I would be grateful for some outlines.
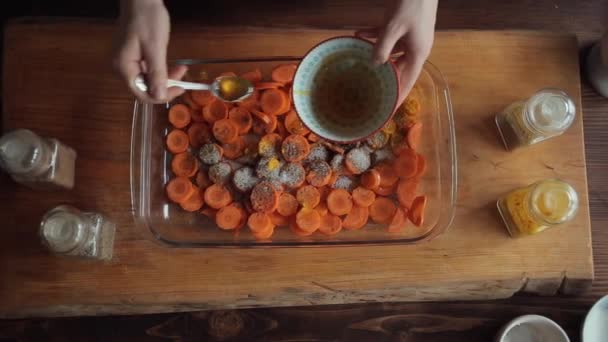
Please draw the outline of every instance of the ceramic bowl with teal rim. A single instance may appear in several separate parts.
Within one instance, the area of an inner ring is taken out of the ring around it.
[[[327,140],[340,143],[351,143],[367,138],[385,125],[396,109],[399,96],[399,78],[395,66],[391,61],[381,65],[374,65],[372,61],[373,46],[371,42],[356,37],[335,37],[322,42],[314,47],[307,53],[299,64],[295,74],[292,92],[294,107],[300,119],[313,133]]]

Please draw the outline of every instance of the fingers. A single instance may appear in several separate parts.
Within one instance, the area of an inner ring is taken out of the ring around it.
[[[389,58],[392,51],[398,41],[405,32],[397,25],[393,25],[389,24],[382,30],[381,34],[378,39],[374,48],[374,52],[373,56],[375,64],[382,64],[386,62]]]
[[[186,65],[179,65],[172,68],[169,72],[169,79],[181,80],[184,76],[188,69]],[[167,89],[167,96],[166,101],[170,101],[177,97],[181,95],[185,92],[183,88],[179,87],[171,87]]]
[[[413,51],[408,51],[396,61],[396,66],[400,73],[400,89],[398,103],[401,104],[407,96],[413,87],[419,76],[425,61],[425,57],[422,55]]]
[[[357,37],[363,39],[375,39],[378,37],[379,33],[379,29],[377,28],[372,28],[370,29],[362,29],[355,32],[355,37]]]
[[[147,71],[146,78],[149,88],[149,93],[156,101],[166,101],[167,95],[167,81],[168,77],[166,61],[166,54],[167,44],[164,42],[147,42],[142,45],[143,58],[146,62]]]
[[[121,76],[132,92],[140,101],[151,103],[155,102],[147,93],[139,91],[134,85],[134,81],[137,76],[143,73],[139,57],[140,55],[139,44],[136,39],[127,39],[119,48],[113,61],[113,65],[115,69]]]

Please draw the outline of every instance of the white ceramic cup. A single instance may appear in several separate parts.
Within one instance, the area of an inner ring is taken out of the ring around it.
[[[540,341],[563,342],[568,342],[570,341],[567,335],[561,327],[552,320],[546,317],[538,315],[523,315],[525,316],[520,316],[507,323],[499,332],[495,340],[497,342],[535,342]]]

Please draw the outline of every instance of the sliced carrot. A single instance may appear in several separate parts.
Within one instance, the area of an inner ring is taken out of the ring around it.
[[[400,181],[397,188],[397,197],[400,204],[402,206],[405,208],[411,208],[413,202],[416,196],[416,193],[419,182],[419,180],[415,178],[405,179]]]
[[[254,88],[257,90],[275,89],[278,88],[282,87],[283,85],[282,83],[274,82],[259,82],[255,84]]]
[[[240,228],[247,219],[247,216],[243,208],[235,203],[232,203],[218,210],[215,220],[218,227],[224,230],[232,230]]]
[[[222,119],[214,122],[212,131],[215,138],[219,141],[223,143],[229,143],[233,141],[238,137],[239,131],[237,126],[232,120],[228,119]]]
[[[194,212],[199,210],[203,207],[204,203],[203,198],[203,192],[200,188],[196,187],[194,187],[194,191],[192,193],[188,198],[178,204],[186,211],[190,212]]]
[[[289,111],[289,99],[288,95],[285,91],[278,89],[268,89],[263,91],[260,98],[260,106],[262,111],[270,115],[280,115],[284,114]]]
[[[299,187],[303,184],[305,180],[306,174],[304,167],[299,163],[288,163],[280,170],[280,177],[283,184],[289,188],[294,189]]]
[[[268,214],[260,212],[255,212],[250,215],[248,219],[247,223],[250,229],[254,233],[258,233],[266,231],[273,228],[274,224],[272,222],[271,218]]]
[[[280,214],[280,213],[276,211],[269,214],[269,215],[273,224],[278,227],[282,227],[290,225],[289,224],[289,219],[286,217]]]
[[[208,143],[203,145],[199,151],[198,157],[204,164],[211,165],[216,164],[221,161],[223,154],[223,148],[216,144]]]
[[[336,182],[338,179],[342,174],[339,173],[334,171],[331,176],[329,180],[327,185],[333,187]]]
[[[201,214],[205,215],[206,216],[212,220],[215,221],[217,213],[217,210],[212,208],[206,207],[205,208],[201,210]]]
[[[182,104],[176,104],[171,106],[169,110],[169,114],[168,119],[173,126],[177,128],[184,128],[190,123],[191,119],[191,110],[186,105]]]
[[[171,164],[171,169],[176,176],[193,177],[199,169],[198,161],[193,155],[187,152],[185,152],[174,155]]]
[[[417,170],[415,176],[416,177],[418,178],[424,175],[426,171],[427,167],[426,159],[423,155],[419,154],[417,156]]]
[[[243,73],[240,77],[249,81],[253,84],[259,83],[262,79],[262,74],[260,69],[256,67],[256,69]]]
[[[185,152],[188,148],[189,139],[188,135],[183,131],[179,129],[174,129],[166,136],[166,141],[167,149],[171,152],[175,154]]]
[[[412,115],[416,116],[415,115],[419,114],[421,109],[421,105],[420,101],[413,97],[408,96],[405,101],[403,105],[404,111],[411,116]]]
[[[265,124],[264,127],[264,133],[267,134],[273,133],[276,130],[278,121],[276,116],[270,116],[270,120],[269,123]]]
[[[279,201],[277,209],[278,213],[286,217],[296,214],[299,206],[298,202],[295,196],[288,193],[282,193],[279,198]]]
[[[343,189],[333,189],[329,194],[327,198],[327,206],[329,210],[333,215],[340,216],[348,214],[351,210],[353,206],[352,196],[349,192]]]
[[[259,99],[260,93],[258,90],[254,90],[250,96],[241,101],[237,103],[238,106],[246,108],[251,110],[252,109],[258,109],[259,107]]]
[[[380,175],[380,182],[379,186],[386,188],[390,187],[397,183],[398,179],[398,175],[393,166],[387,163],[380,163],[374,167]]]
[[[344,164],[347,170],[349,170],[353,175],[358,175],[366,171],[370,167],[371,163],[371,159],[369,153],[362,148],[352,148],[346,155],[344,160]]]
[[[414,150],[418,150],[420,144],[422,133],[422,123],[420,122],[416,122],[408,129],[406,138],[408,144],[410,148]]]
[[[391,220],[388,227],[388,231],[392,233],[395,233],[400,231],[404,228],[406,221],[406,214],[404,213],[404,209],[400,208],[397,208],[395,214]]]
[[[319,227],[321,223],[321,218],[318,212],[311,208],[305,207],[300,209],[296,215],[296,223],[299,228],[305,231],[312,232],[316,231]]]
[[[292,83],[297,67],[297,65],[293,64],[284,64],[276,67],[272,70],[271,75],[272,80],[283,84],[287,84]]]
[[[182,101],[191,109],[192,109],[192,119],[193,121],[197,121],[194,114],[195,112],[200,113],[202,113],[201,108],[202,110],[202,106],[194,101],[192,98],[192,96],[191,92],[185,92],[181,97]]]
[[[368,207],[375,201],[376,195],[373,191],[360,186],[360,187],[355,188],[352,193],[353,202],[359,206]]]
[[[261,120],[257,117],[254,117],[253,121],[252,132],[259,136],[262,136],[266,134],[266,123]]]
[[[204,196],[204,200],[206,204],[210,207],[214,209],[219,209],[224,207],[231,203],[233,199],[230,192],[225,186],[217,184],[213,184],[205,189]]]
[[[391,149],[394,155],[398,156],[404,149],[409,149],[409,147],[407,144],[405,136],[400,132],[396,132],[396,133],[392,135],[390,142],[391,146]]]
[[[202,90],[200,91],[192,91],[191,96],[192,100],[197,104],[201,106],[205,106],[209,104],[216,99],[215,98],[214,96],[210,91],[206,90]]]
[[[380,175],[378,171],[374,169],[371,169],[362,174],[361,179],[361,185],[368,189],[373,190],[377,189],[380,185],[381,179]]]
[[[308,167],[309,171],[306,177],[307,182],[311,185],[318,187],[322,187],[328,184],[332,176],[332,172],[331,168],[327,162],[321,160],[317,160],[310,163]]]
[[[251,109],[251,112],[253,116],[254,116],[260,120],[265,124],[270,124],[271,122],[271,115],[268,114],[262,111],[254,109]]]
[[[190,145],[194,148],[198,149],[199,148],[210,141],[212,133],[210,128],[206,122],[194,122],[188,129],[188,136],[190,141]]]
[[[251,130],[253,122],[252,116],[250,112],[247,108],[243,107],[235,107],[230,110],[228,114],[228,118],[236,124],[238,128],[238,133],[242,135],[247,133]]]
[[[229,143],[224,143],[222,146],[224,155],[227,159],[234,160],[239,158],[243,155],[245,148],[245,144],[244,140],[242,136],[238,136],[235,140]]]
[[[273,133],[269,134],[265,134],[260,140],[258,144],[258,153],[264,157],[268,157],[277,156],[280,150],[281,144],[283,140],[280,135]]]
[[[391,186],[385,187],[379,186],[377,189],[373,190],[377,195],[384,196],[390,196],[396,192],[397,188],[397,183]]]
[[[301,135],[305,135],[310,132],[302,122],[299,118],[294,110],[290,110],[286,115],[284,125],[288,132],[292,134]]]
[[[319,141],[322,139],[319,136],[311,132],[312,133],[309,133],[307,137],[310,142],[314,143]]]
[[[277,127],[276,131],[283,139],[287,137],[289,134],[289,133],[285,127],[284,121],[282,119],[278,119],[277,122]]]
[[[296,236],[301,237],[306,237],[311,235],[315,232],[313,231],[306,231],[300,228],[297,224],[295,219],[290,223],[289,227],[290,229]]]
[[[322,199],[318,205],[313,208],[322,216],[320,217],[323,217],[329,214],[328,211],[327,204],[326,206],[326,201]]]
[[[167,197],[173,202],[178,203],[185,201],[195,190],[195,189],[191,181],[186,177],[177,177],[170,180],[167,185],[166,188]]]
[[[262,181],[255,186],[252,190],[250,197],[251,203],[254,210],[268,213],[272,212],[277,209],[279,200],[279,195],[272,184],[268,181]]]
[[[375,133],[370,137],[366,140],[368,146],[375,150],[383,148],[389,141],[389,135],[384,131],[382,130]]]
[[[274,227],[272,227],[272,228],[262,232],[256,233],[252,233],[253,237],[257,240],[266,240],[270,238],[273,235],[274,231]]]
[[[393,166],[395,171],[399,176],[400,178],[405,179],[410,178],[416,175],[417,171],[417,167],[418,157],[416,153],[413,149],[407,148],[409,149],[403,149],[399,155],[394,162]]]
[[[378,197],[374,202],[369,208],[369,212],[371,219],[375,222],[379,224],[389,224],[395,214],[397,207],[391,199],[384,197]]]
[[[212,184],[213,184],[209,178],[207,172],[202,170],[199,170],[196,176],[195,182],[200,189],[205,189]]]
[[[203,108],[203,116],[207,122],[211,123],[211,124],[219,120],[226,119],[228,115],[228,107],[225,102],[215,99]]]
[[[297,162],[301,161],[306,158],[310,151],[310,146],[307,140],[303,136],[297,135],[292,134],[283,141],[281,150],[284,158],[290,162]]]
[[[369,216],[369,207],[362,207],[355,204],[352,209],[344,218],[342,222],[343,228],[350,230],[354,230],[363,228],[367,224]]]
[[[426,207],[427,201],[427,195],[423,195],[415,198],[412,203],[409,211],[408,218],[415,226],[419,227],[423,225],[424,221],[424,212]]]
[[[326,141],[321,141],[322,144],[332,151],[338,154],[343,155],[345,152],[345,150],[341,147],[336,144]]]
[[[296,198],[299,203],[304,207],[311,208],[311,209],[317,206],[320,202],[320,195],[319,191],[316,187],[309,185],[305,185],[298,189],[296,193]]]
[[[330,214],[325,214],[327,215],[321,216],[321,222],[318,231],[325,235],[331,236],[336,234],[341,231],[342,227],[342,220],[338,217],[334,215]]]

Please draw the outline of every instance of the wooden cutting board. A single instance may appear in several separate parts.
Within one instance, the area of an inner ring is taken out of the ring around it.
[[[537,146],[511,153],[504,151],[493,124],[493,115],[504,106],[546,86],[560,87],[572,95],[579,109],[581,105],[576,37],[546,33],[506,31],[498,32],[460,31],[438,32],[430,60],[442,70],[450,85],[456,123],[459,171],[457,214],[450,230],[432,242],[414,246],[392,246],[260,249],[169,249],[145,240],[135,231],[130,204],[129,165],[131,121],[133,101],[120,80],[113,76],[110,66],[112,24],[101,22],[55,22],[26,21],[10,23],[5,30],[3,108],[4,129],[23,127],[60,139],[78,150],[76,187],[73,191],[33,192],[12,183],[6,175],[0,176],[0,213],[3,237],[0,241],[0,317],[138,313],[204,309],[327,304],[380,301],[461,300],[509,297],[520,290],[550,295],[558,293],[577,294],[591,286],[593,269],[581,111],[566,134]],[[176,28],[171,36],[170,58],[225,57],[271,55],[299,55],[324,38],[345,33],[341,31],[258,29],[207,30],[200,28]],[[49,256],[38,244],[36,234],[39,219],[46,210],[63,202],[108,214],[119,225],[113,261],[107,264]],[[519,240],[509,238],[496,212],[495,200],[512,189],[546,177],[559,177],[571,182],[580,194],[581,208],[573,223]]]

